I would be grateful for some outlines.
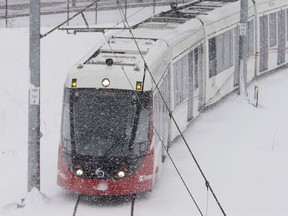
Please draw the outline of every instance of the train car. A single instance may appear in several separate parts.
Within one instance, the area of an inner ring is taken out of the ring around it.
[[[156,177],[160,174],[167,147],[202,110],[220,100],[239,87],[239,35],[240,1],[194,0],[189,3],[176,7],[156,15],[134,26],[132,30],[125,30],[115,33],[85,56],[69,71],[65,83],[63,101],[61,136],[59,148],[58,173],[57,184],[64,188],[82,194],[107,195],[122,195],[133,194],[152,190]],[[248,47],[248,83],[260,75],[287,64],[288,58],[286,54],[288,35],[288,2],[280,0],[257,0],[249,2]],[[172,115],[178,126],[171,120]]]

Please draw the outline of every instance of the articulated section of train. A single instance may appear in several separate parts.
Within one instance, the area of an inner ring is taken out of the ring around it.
[[[132,30],[125,30],[115,33],[97,46],[73,67],[69,72],[65,82],[58,166],[58,184],[64,188],[81,194],[110,195],[133,194],[152,190],[156,177],[160,174],[163,161],[166,155],[165,147],[180,133],[171,119],[172,114],[180,129],[184,130],[187,126],[204,108],[213,104],[237,88],[239,84],[239,62],[240,1],[201,0],[192,2],[156,15],[134,26]],[[249,57],[247,63],[248,71],[247,78],[248,82],[265,73],[286,65],[288,61],[287,49],[288,41],[288,2],[281,0],[249,0],[249,16],[247,29]]]

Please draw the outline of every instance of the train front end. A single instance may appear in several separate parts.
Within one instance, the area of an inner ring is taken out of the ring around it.
[[[83,194],[106,195],[121,195],[132,194],[152,190],[155,175],[154,153],[152,143],[152,94],[148,82],[144,90],[143,82],[143,72],[141,68],[132,67],[129,65],[123,70],[120,65],[111,65],[107,64],[86,64],[76,67],[69,73],[65,83],[63,102],[61,137],[59,149],[58,169],[57,184],[68,190]]]

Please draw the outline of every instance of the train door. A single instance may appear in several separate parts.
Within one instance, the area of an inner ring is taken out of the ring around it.
[[[278,59],[277,61],[278,65],[283,64],[285,61],[285,50],[286,46],[285,35],[285,10],[282,10],[278,12]]]
[[[260,18],[260,62],[259,69],[261,73],[267,69],[268,69],[268,17],[269,16],[265,15],[261,17]]]

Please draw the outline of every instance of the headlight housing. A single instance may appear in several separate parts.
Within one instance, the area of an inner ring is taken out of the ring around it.
[[[72,168],[72,172],[77,176],[80,177],[84,176],[84,171],[81,165],[77,164],[73,164]]]

